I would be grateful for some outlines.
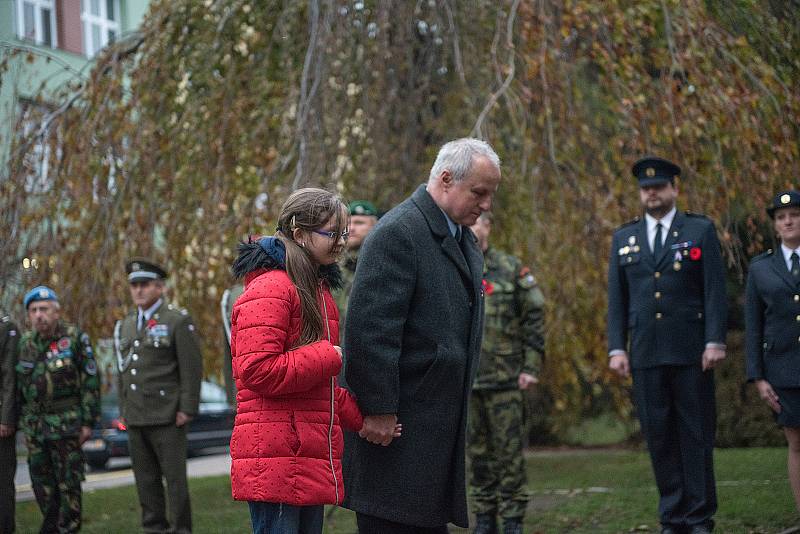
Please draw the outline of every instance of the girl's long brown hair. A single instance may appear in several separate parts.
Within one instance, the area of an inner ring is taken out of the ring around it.
[[[302,327],[297,346],[308,344],[321,340],[324,336],[324,324],[318,301],[319,267],[305,250],[293,238],[294,229],[309,231],[318,230],[324,226],[333,218],[335,226],[332,230],[340,234],[347,227],[348,219],[347,207],[339,196],[320,188],[303,188],[292,193],[283,205],[279,216],[276,236],[284,243],[286,251],[286,272],[297,289],[300,298]],[[331,239],[331,250],[337,246],[338,240]]]

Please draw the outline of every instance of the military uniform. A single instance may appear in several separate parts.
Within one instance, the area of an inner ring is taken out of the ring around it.
[[[544,298],[532,274],[514,256],[489,248],[485,253],[483,284],[485,299],[485,320],[480,362],[470,401],[468,444],[471,461],[470,491],[476,515],[498,516],[506,520],[523,518],[528,500],[523,452],[523,393],[517,384],[520,373],[538,375],[544,350],[543,313]]]
[[[168,531],[170,527],[166,517],[162,476],[166,478],[169,494],[170,514],[173,526],[179,532],[191,532],[191,514],[186,473],[186,427],[176,427],[175,420],[178,410],[192,417],[197,414],[202,373],[202,359],[192,320],[185,310],[180,310],[163,303],[144,327],[137,329],[137,314],[135,310],[117,323],[115,334],[118,350],[118,385],[121,413],[128,427],[133,467],[143,514],[143,527],[146,532]]]
[[[17,329],[7,316],[1,316],[0,321],[0,424],[16,427],[17,422],[16,391],[16,384],[15,367],[17,363],[18,343]],[[14,479],[17,463],[15,445],[15,435],[0,438],[0,533],[15,532],[15,492]]]
[[[100,381],[89,337],[75,326],[59,321],[53,335],[45,338],[35,331],[28,331],[21,338],[19,348],[19,360],[16,367],[20,408],[20,428],[25,434],[29,453],[28,460],[33,491],[43,516],[42,532],[77,532],[81,525],[81,482],[84,478],[84,458],[79,442],[80,427],[93,427],[100,419]]]
[[[236,406],[236,387],[232,372],[232,358],[230,345],[231,329],[231,318],[233,307],[237,299],[243,292],[243,284],[237,284],[224,291],[221,301],[221,310],[223,326],[225,334],[223,372],[227,397],[229,402],[232,406]]]
[[[718,344],[724,349],[727,312],[724,268],[714,223],[703,215],[676,212],[657,255],[650,248],[646,220],[637,218],[617,229],[612,238],[608,280],[608,339],[610,356],[627,351],[632,371],[635,402],[643,433],[646,439],[660,496],[659,513],[664,530],[690,528],[703,532],[713,528],[713,516],[717,507],[712,455],[716,421],[713,371],[702,371],[702,356],[706,347]],[[634,174],[646,188],[644,179],[656,180],[666,172],[670,183],[681,170],[671,162],[648,157],[634,166]]]
[[[348,301],[353,285],[358,258],[359,249],[346,251],[341,262],[342,288],[334,292],[334,296],[339,312],[339,316],[343,319],[346,315]],[[343,339],[344,332],[343,327],[340,333],[340,339]]]
[[[776,250],[771,249],[753,258],[750,264],[747,280],[745,305],[747,376],[749,381],[766,380],[778,396],[781,412],[774,415],[779,425],[795,429],[800,427],[800,272],[792,273],[790,254],[797,253],[780,244]],[[800,208],[800,192],[786,191],[778,194],[767,211],[772,218],[776,210],[788,207]],[[788,264],[785,256],[790,256]]]

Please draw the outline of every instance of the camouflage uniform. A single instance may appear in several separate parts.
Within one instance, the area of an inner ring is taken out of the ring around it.
[[[538,376],[544,349],[543,326],[543,296],[533,277],[517,258],[490,248],[485,253],[484,276],[485,312],[484,335],[479,368],[470,401],[470,416],[468,440],[471,463],[470,491],[476,514],[493,516],[497,514],[505,520],[523,518],[527,503],[525,467],[522,451],[523,437],[523,394],[516,381],[522,372]]]
[[[17,417],[16,408],[16,385],[15,366],[17,362],[18,340],[16,326],[4,315],[0,320],[0,424],[15,426]],[[15,435],[0,438],[0,533],[15,532],[15,494],[14,479],[17,463],[15,445]]]
[[[20,427],[25,435],[29,452],[28,462],[33,489],[43,517],[41,532],[77,532],[81,525],[81,482],[84,478],[84,457],[79,444],[79,434],[82,426],[93,427],[100,419],[100,380],[89,337],[75,326],[59,321],[52,337],[44,338],[36,331],[27,331],[20,340],[17,373],[18,400],[21,408]]]

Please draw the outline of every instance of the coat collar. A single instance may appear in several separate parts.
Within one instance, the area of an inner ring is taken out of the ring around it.
[[[462,225],[462,246],[457,242],[451,233],[445,217],[442,211],[435,202],[423,184],[418,187],[411,198],[425,218],[432,233],[441,240],[441,246],[445,255],[453,262],[458,269],[467,286],[473,288],[480,287],[480,277],[482,273],[482,266],[483,260],[482,255],[476,244],[474,235],[469,228]]]
[[[783,254],[779,247],[779,249],[773,253],[770,262],[771,267],[788,286],[794,291],[796,291],[798,284],[787,268]]]

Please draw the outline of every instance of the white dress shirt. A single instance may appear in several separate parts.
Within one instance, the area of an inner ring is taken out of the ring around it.
[[[800,248],[796,249],[790,249],[783,244],[781,244],[781,248],[787,268],[787,270],[791,273],[792,268],[791,261],[791,257],[792,253],[797,253],[800,257]]]
[[[660,219],[656,219],[649,214],[645,214],[645,219],[647,227],[647,237],[651,253],[654,249],[654,246],[657,229],[657,224],[661,223],[662,227],[661,232],[661,242],[662,248],[666,240],[667,235],[677,211],[676,207],[673,207],[665,216]]]

